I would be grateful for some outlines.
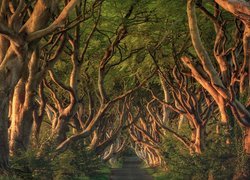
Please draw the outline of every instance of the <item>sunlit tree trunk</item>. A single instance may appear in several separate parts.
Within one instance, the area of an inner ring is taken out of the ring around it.
[[[99,139],[98,134],[96,129],[93,133],[93,136],[91,140],[90,147],[91,149],[95,149],[98,143],[98,137]]]
[[[205,132],[204,128],[200,125],[199,124],[197,128],[196,126],[195,132],[195,136],[194,149],[197,154],[201,154],[203,152],[205,145]]]
[[[70,11],[74,7],[78,1],[74,0],[70,1],[58,17],[50,26],[46,27],[50,19],[51,12],[54,12],[54,7],[55,9],[59,0],[46,1],[40,0],[36,1],[33,11],[30,16],[23,18],[24,11],[27,10],[26,5],[24,0],[12,2],[14,6],[13,12],[11,15],[9,1],[3,0],[5,1],[0,1],[1,16],[0,18],[4,18],[0,22],[0,46],[1,44],[0,57],[0,97],[3,102],[0,110],[1,114],[0,120],[2,131],[0,134],[3,138],[3,144],[5,139],[8,128],[5,124],[7,124],[8,120],[5,116],[8,112],[8,102],[7,102],[10,94],[15,90],[15,92],[25,93],[24,98],[24,104],[20,103],[23,99],[17,99],[23,95],[14,96],[15,101],[12,106],[18,109],[12,109],[13,115],[10,116],[14,118],[11,127],[11,133],[10,138],[12,150],[16,150],[16,147],[20,146],[25,147],[28,143],[32,125],[32,111],[30,111],[33,95],[34,97],[33,85],[30,80],[24,87],[23,83],[21,89],[15,87],[25,73],[30,60],[30,56],[34,51],[39,43],[38,42],[41,38],[55,31],[64,22]],[[0,148],[4,151],[3,155],[5,157],[8,143],[5,143],[6,147]],[[22,24],[27,17],[29,19],[23,24]],[[22,140],[19,144],[19,136],[20,136]],[[3,167],[7,164],[3,162]],[[28,76],[28,79],[33,76]],[[2,158],[6,160],[9,158]],[[18,141],[19,145],[16,144]]]
[[[163,89],[164,96],[164,100],[165,102],[169,102],[170,100],[170,96],[169,89],[167,89],[167,86],[164,78],[162,74],[161,76],[161,73],[158,73],[159,75],[160,80],[162,89]],[[163,116],[162,120],[164,124],[167,124],[169,121],[170,112],[169,109],[164,106],[163,107]]]
[[[243,43],[244,55],[244,59],[240,72],[241,73],[240,80],[239,88],[240,92],[240,97],[245,98],[250,98],[250,75],[249,71],[250,67],[250,51],[249,53],[250,45],[250,25],[247,25],[246,23],[243,35]]]
[[[249,74],[250,68],[250,51],[249,53],[250,45],[250,25],[249,21],[250,9],[250,3],[247,1],[238,0],[232,1],[219,0],[215,0],[215,2],[219,4],[224,9],[232,14],[236,17],[243,22],[245,27],[243,37],[244,60],[241,70],[241,79],[240,87],[241,93],[246,93],[249,97],[250,90],[249,85],[250,87],[250,72]]]
[[[26,119],[23,122],[23,117],[27,114],[23,111],[25,111],[27,107],[24,107],[25,97],[25,80],[21,79],[15,88],[13,96],[12,105],[11,121],[10,134],[10,148],[11,154],[17,154],[18,149],[19,150],[25,150],[28,144],[27,139],[26,134],[29,129],[30,128],[26,129],[30,122],[32,125],[32,118]],[[32,111],[31,109],[30,116],[32,116]]]
[[[15,88],[12,103],[12,114],[11,118],[10,139],[10,151],[12,155],[18,154],[18,151],[27,150],[30,140],[32,130],[35,104],[35,98],[36,92],[41,81],[43,77],[43,73],[37,75],[39,67],[39,54],[37,50],[34,50],[29,63],[27,70],[23,72],[23,76],[21,80],[20,80]]]
[[[65,151],[70,144],[79,140],[79,139],[83,139],[89,137],[96,129],[97,124],[98,124],[105,114],[114,103],[124,98],[132,93],[144,84],[148,79],[145,79],[144,81],[134,88],[116,97],[111,100],[110,99],[107,94],[105,86],[105,78],[109,64],[110,59],[114,56],[114,51],[121,41],[127,36],[127,32],[126,28],[128,28],[123,24],[121,24],[112,42],[107,48],[99,64],[98,71],[98,78],[97,82],[98,86],[98,92],[100,103],[99,107],[97,111],[89,121],[88,125],[79,133],[68,138],[57,147],[57,152],[61,152]],[[127,19],[131,14],[133,12],[134,4],[133,4],[124,18]]]
[[[1,142],[0,159],[1,159],[0,163],[0,167],[5,168],[8,164],[9,149],[8,136],[8,125],[9,101],[13,92],[13,90],[20,76],[22,67],[23,67],[23,61],[22,57],[16,57],[15,53],[13,51],[13,47],[9,47],[8,51],[3,56],[2,62],[0,65],[0,97],[1,101],[0,106],[0,128],[1,128],[0,132]]]
[[[203,77],[201,73],[190,59],[186,57],[182,58],[183,62],[191,69],[192,75],[211,95],[214,99],[219,107],[223,123],[224,122],[224,116],[227,123],[228,121],[227,114],[227,110],[229,106],[234,116],[242,126],[246,129],[246,133],[250,125],[250,114],[246,107],[237,99],[236,93],[234,87],[236,81],[232,72],[232,76],[229,89],[225,87],[216,70],[207,52],[202,43],[197,22],[197,18],[195,12],[195,0],[189,0],[187,4],[187,10],[189,25],[190,33],[193,45],[201,63],[203,68],[204,73],[206,73],[209,78],[210,83]],[[249,77],[249,71],[248,67],[250,62],[249,57],[249,50],[250,46],[249,39],[249,21],[250,9],[249,11],[250,3],[239,0],[231,1],[219,0],[215,0],[219,5],[225,9],[230,12],[238,18],[244,23],[245,27],[243,38],[244,60],[241,66],[241,72],[237,75],[241,77],[240,81],[249,81],[248,77],[245,77],[245,73],[247,72]],[[242,94],[245,86],[248,92],[249,87],[249,83],[241,83],[242,88]],[[245,136],[244,142],[248,142],[248,136]],[[218,63],[220,63],[220,59],[217,59]],[[245,148],[246,152],[247,150],[246,146]]]
[[[250,127],[246,127],[248,128],[245,128],[244,143],[244,148],[247,154],[250,155]]]

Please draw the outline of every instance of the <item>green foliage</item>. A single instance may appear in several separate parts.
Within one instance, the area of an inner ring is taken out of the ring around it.
[[[107,66],[118,63],[121,58],[129,56],[131,52],[136,49],[141,49],[123,62],[111,68],[106,75],[104,85],[108,95],[112,98],[134,87],[143,79],[149,75],[155,66],[149,53],[160,42],[162,43],[156,51],[156,58],[162,71],[168,70],[185,52],[183,52],[174,58],[174,51],[179,52],[183,46],[195,55],[194,50],[191,45],[187,24],[186,7],[186,0],[180,0],[176,1],[170,0],[138,0],[131,18],[126,22],[128,34],[114,51],[113,57],[109,61]],[[216,179],[231,179],[235,172],[240,171],[246,166],[247,161],[245,156],[243,155],[241,135],[239,127],[235,127],[235,139],[230,146],[225,143],[225,136],[208,135],[206,151],[201,156],[194,155],[190,155],[188,151],[183,148],[183,145],[175,141],[172,136],[165,139],[162,149],[165,153],[165,158],[168,164],[169,172],[164,172],[158,171],[155,173],[156,179],[207,179],[212,177]],[[53,148],[43,156],[38,156],[38,150],[30,149],[18,157],[12,158],[11,167],[14,171],[13,177],[2,177],[8,179],[97,179],[108,179],[109,169],[94,153],[89,151],[82,142],[73,146],[59,156],[53,157]],[[134,0],[120,1],[106,0],[103,3],[100,21],[88,47],[83,64],[81,69],[78,87],[79,97],[84,97],[84,103],[88,101],[86,96],[84,90],[89,89],[93,95],[97,87],[97,80],[99,63],[110,43],[116,35],[117,29],[124,20],[124,17]],[[213,54],[213,50],[215,34],[213,23],[207,20],[209,19],[197,9],[197,13],[202,40],[209,53]],[[65,50],[53,70],[63,83],[68,85],[70,80],[69,76],[71,72],[72,66],[70,60],[69,51],[73,49],[67,41]],[[94,16],[80,25],[80,46],[79,51],[82,51],[87,38],[91,31],[96,20],[96,15],[94,12]],[[143,103],[141,101],[145,98],[151,98],[150,94],[143,88],[133,94],[137,97],[133,101],[133,105],[137,107],[141,107]],[[54,84],[52,86],[64,106],[69,100],[69,94]],[[162,91],[160,86],[158,77],[154,77],[148,83],[149,85],[157,95],[162,96]],[[229,23],[225,25],[227,34],[233,33],[232,17],[227,13],[223,12],[222,15]],[[212,13],[213,9],[211,2],[205,2],[205,7]],[[189,135],[190,129],[187,127],[181,129],[181,134]],[[49,126],[45,125],[42,137],[49,134]],[[51,97],[46,89],[47,102],[52,103]],[[91,77],[91,85],[87,84],[86,73]],[[94,97],[94,106],[98,106],[98,98]],[[242,94],[241,100],[244,104],[247,99]],[[73,35],[74,28],[68,33]],[[209,124],[210,130],[215,127]],[[127,155],[130,155],[131,151],[126,151]],[[229,35],[230,43],[233,38]],[[72,15],[71,20],[76,17]],[[88,1],[87,6],[91,6]],[[84,104],[87,108],[88,103]],[[110,111],[113,113],[116,109]]]
[[[185,154],[173,153],[168,154],[168,158],[170,172],[169,175],[172,179],[178,179],[176,178],[184,179],[182,178],[203,179],[208,179],[208,177],[212,175],[214,177],[222,179],[227,179],[232,177],[233,173],[232,168],[233,170],[234,159],[229,158],[232,156],[224,149],[218,152],[218,147],[220,147],[219,145],[215,145],[215,147],[213,147],[207,152],[202,155],[199,156],[195,155],[190,156],[189,154]]]
[[[235,158],[228,152],[224,150],[218,152],[218,144],[216,149],[211,149],[207,152],[200,156],[194,155],[190,156],[190,154],[183,154],[177,151],[180,151],[174,148],[175,152],[168,152],[166,156],[167,156],[167,160],[168,164],[169,172],[164,172],[158,171],[153,175],[158,179],[196,179],[207,179],[210,177],[217,179],[231,179],[234,174]]]
[[[30,150],[20,156],[13,159],[11,163],[13,171],[15,172],[13,176],[9,177],[12,179],[54,179],[58,180],[69,179],[88,179],[91,177],[107,178],[109,173],[109,169],[94,153],[89,151],[82,143],[73,146],[69,149],[63,153],[58,156],[54,157],[53,153],[46,153],[46,155],[40,156],[36,155],[39,152]]]
[[[173,180],[190,179],[232,179],[236,174],[246,170],[247,166],[248,159],[244,153],[243,149],[241,145],[242,139],[242,135],[241,130],[237,124],[234,128],[234,136],[231,144],[226,144],[226,135],[219,135],[213,134],[212,140],[207,139],[207,146],[204,152],[200,155],[191,154],[188,150],[184,148],[182,144],[177,143],[174,139],[167,136],[163,144],[163,149],[168,168],[167,173],[163,170],[157,170],[150,173],[158,180],[169,179]]]

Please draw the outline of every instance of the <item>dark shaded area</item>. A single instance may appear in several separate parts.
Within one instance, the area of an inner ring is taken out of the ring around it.
[[[114,169],[112,170],[110,179],[113,180],[149,180],[153,180],[153,179],[144,169],[140,168],[141,164],[142,164],[141,160],[137,157],[124,157],[123,167],[121,168]]]

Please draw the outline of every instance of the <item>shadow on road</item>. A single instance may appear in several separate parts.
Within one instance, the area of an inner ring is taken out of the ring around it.
[[[113,180],[153,180],[153,179],[144,169],[140,168],[141,164],[142,164],[141,160],[137,157],[125,157],[124,160],[122,168],[112,169],[111,175],[110,179]]]

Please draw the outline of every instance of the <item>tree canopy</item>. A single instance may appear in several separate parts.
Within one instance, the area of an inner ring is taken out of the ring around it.
[[[172,179],[248,179],[250,175],[250,68],[250,2],[242,0],[227,1],[223,0],[206,1],[198,0],[129,0],[125,1],[103,0],[38,0],[34,1],[22,0],[0,0],[0,170],[2,177],[19,178],[81,178],[85,176],[94,177],[100,168],[113,166],[125,154],[133,152],[148,166],[156,168],[155,176]]]

